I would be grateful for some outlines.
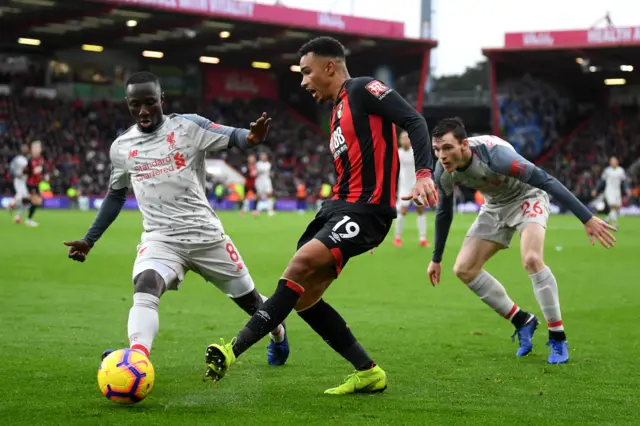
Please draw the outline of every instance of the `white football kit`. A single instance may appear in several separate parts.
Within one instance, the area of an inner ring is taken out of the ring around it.
[[[222,224],[208,201],[205,191],[205,152],[227,149],[234,131],[241,130],[215,124],[204,118],[194,114],[166,116],[163,124],[154,133],[144,133],[134,126],[117,138],[112,144],[110,154],[112,165],[110,187],[115,190],[127,187],[132,187],[143,217],[144,228],[133,270],[133,278],[145,270],[152,269],[164,278],[167,289],[177,290],[187,271],[192,270],[233,298],[240,297],[254,290],[254,284],[240,255],[230,238],[225,234]]]
[[[21,200],[25,198],[29,198],[29,192],[27,186],[27,177],[25,173],[25,169],[28,164],[28,159],[22,155],[18,155],[13,158],[10,164],[10,170],[13,177],[13,182],[15,193],[15,197],[17,200]]]
[[[411,194],[416,182],[415,167],[414,155],[412,147],[407,150],[401,147],[400,147],[398,151],[399,157],[400,168],[398,184],[398,199],[397,203],[398,207],[402,207],[409,206],[412,202],[412,200],[405,201],[400,198]]]
[[[267,161],[258,161],[256,164],[256,169],[257,173],[256,180],[256,192],[259,197],[271,195],[273,194],[273,187],[271,179],[271,163]]]
[[[601,179],[605,182],[604,194],[606,201],[609,206],[621,206],[622,202],[622,195],[621,186],[626,178],[625,170],[621,167],[614,168],[609,166],[604,169]]]

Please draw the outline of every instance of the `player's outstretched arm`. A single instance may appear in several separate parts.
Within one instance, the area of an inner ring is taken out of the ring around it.
[[[390,120],[395,124],[407,131],[413,150],[417,181],[412,196],[405,199],[413,198],[416,203],[431,206],[436,205],[436,189],[432,177],[433,165],[432,146],[426,121],[401,95],[378,80],[360,76],[354,84],[358,84],[354,91],[362,98],[368,112]]]
[[[593,246],[595,238],[606,248],[614,246],[616,239],[609,231],[617,229],[593,215],[589,209],[576,198],[562,183],[542,169],[534,165],[508,146],[495,145],[489,148],[490,156],[489,167],[497,173],[512,177],[547,192],[573,213],[585,225],[585,229]]]
[[[126,187],[119,189],[109,189],[90,228],[82,239],[63,243],[69,247],[68,257],[76,261],[84,262],[90,250],[108,228],[118,216],[126,200],[127,188]]]
[[[250,123],[249,129],[243,129],[227,126],[217,124],[203,117],[196,114],[181,114],[179,116],[192,122],[204,130],[196,139],[199,149],[206,151],[214,151],[236,147],[244,151],[250,150],[257,145],[265,141],[267,135],[271,124],[271,118],[266,117],[268,113],[264,112],[255,122]]]
[[[436,209],[435,222],[435,239],[433,255],[427,271],[430,281],[433,286],[437,285],[440,281],[441,269],[441,263],[448,236],[453,219],[454,207],[453,187],[448,195],[440,182],[438,177],[441,172],[436,167],[436,178],[438,190],[438,201]]]

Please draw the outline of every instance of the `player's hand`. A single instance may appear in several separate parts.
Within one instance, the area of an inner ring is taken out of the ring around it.
[[[591,195],[591,196],[595,198],[597,194],[597,191],[596,190],[592,190]]]
[[[592,245],[594,245],[596,239],[606,248],[610,248],[615,246],[616,239],[609,230],[618,231],[614,226],[608,224],[594,215],[590,220],[584,224],[587,235]]]
[[[271,122],[271,118],[267,118],[267,113],[264,111],[260,118],[250,124],[250,132],[246,139],[250,144],[255,145],[259,144],[266,138]]]
[[[417,180],[411,194],[401,198],[406,201],[413,200],[416,205],[427,207],[434,206],[435,207],[437,203],[437,193],[433,179],[430,177],[424,177]]]
[[[427,272],[428,275],[432,286],[436,286],[440,282],[441,270],[441,265],[442,264],[431,261],[428,267]]]
[[[84,262],[91,248],[87,241],[81,240],[77,240],[69,242],[64,241],[64,245],[69,247],[68,257],[76,261],[80,262]]]

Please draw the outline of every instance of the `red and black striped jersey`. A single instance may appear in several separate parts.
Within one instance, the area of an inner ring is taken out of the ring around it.
[[[416,174],[430,176],[432,165],[431,143],[425,119],[396,92],[381,82],[369,77],[359,77],[345,81],[336,99],[331,118],[331,130],[330,149],[333,156],[337,177],[337,181],[333,189],[333,200],[341,200],[395,216],[399,165],[395,124],[407,131],[413,147],[416,167]]]
[[[43,157],[33,158],[32,156],[29,160],[27,171],[28,175],[27,180],[27,185],[35,187],[43,180],[43,175],[45,172],[45,161]]]

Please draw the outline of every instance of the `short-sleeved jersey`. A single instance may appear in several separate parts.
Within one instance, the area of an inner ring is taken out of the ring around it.
[[[12,160],[10,164],[10,171],[14,179],[24,180],[25,178],[26,169],[29,163],[28,159],[22,155],[16,155]]]
[[[412,148],[405,150],[404,148],[400,147],[398,151],[400,167],[398,186],[401,192],[405,192],[408,190],[412,189],[416,181],[414,153]],[[405,193],[400,195],[406,195]]]
[[[187,242],[207,242],[223,238],[224,231],[221,223],[207,199],[205,185],[205,152],[226,149],[231,139],[238,136],[237,132],[242,130],[218,125],[196,114],[168,115],[161,126],[153,133],[143,133],[134,125],[112,143],[110,154],[112,165],[110,188],[116,190],[126,187],[132,187],[142,213],[144,230],[142,241]]]
[[[501,206],[509,204],[515,200],[527,197],[535,188],[516,177],[521,174],[527,172],[526,165],[519,160],[520,157],[512,146],[507,142],[495,136],[479,136],[468,138],[470,150],[473,154],[471,163],[463,170],[456,170],[451,173],[445,172],[440,162],[436,168],[436,181],[440,184],[446,195],[452,195],[454,186],[458,185],[476,189],[481,192],[488,206]]]
[[[256,184],[258,185],[262,183],[269,182],[271,179],[271,163],[267,161],[258,161],[256,164]]]
[[[605,184],[605,193],[615,194],[621,192],[621,186],[626,178],[625,170],[621,167],[614,168],[609,166],[605,168],[602,174],[601,178]]]

